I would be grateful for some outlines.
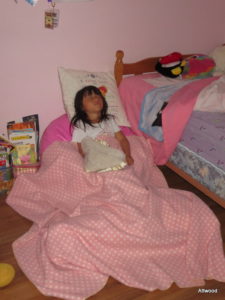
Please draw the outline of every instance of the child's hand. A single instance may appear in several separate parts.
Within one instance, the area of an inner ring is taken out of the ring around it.
[[[83,152],[80,152],[80,154],[84,159],[85,155]]]
[[[134,164],[134,160],[131,156],[127,155],[126,157],[126,161],[128,165],[133,165]]]
[[[85,155],[82,149],[81,144],[82,143],[77,143],[78,149],[78,150],[80,154],[84,159]]]

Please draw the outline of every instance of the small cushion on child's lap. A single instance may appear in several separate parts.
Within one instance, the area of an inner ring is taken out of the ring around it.
[[[111,147],[89,137],[87,137],[82,140],[81,144],[84,154],[85,152],[84,164],[84,168],[86,172],[101,172],[117,170],[124,168],[127,164],[125,161],[125,156],[123,152],[121,150],[117,149]]]

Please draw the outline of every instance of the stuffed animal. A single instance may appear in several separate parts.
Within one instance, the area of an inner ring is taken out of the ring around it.
[[[161,74],[167,77],[175,78],[181,75],[184,69],[185,63],[182,56],[179,52],[174,52],[170,54],[159,59],[155,67],[156,71],[157,71]]]
[[[0,263],[0,288],[4,287],[11,283],[15,276],[15,270],[12,265],[5,263]]]
[[[215,61],[210,57],[206,55],[202,54],[196,54],[186,58],[185,61],[186,63],[182,74],[182,78],[185,79],[197,79],[206,78],[212,76],[214,71],[215,65]]]

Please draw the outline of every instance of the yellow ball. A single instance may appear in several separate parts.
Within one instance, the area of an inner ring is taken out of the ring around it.
[[[0,288],[4,287],[11,283],[15,275],[15,270],[12,265],[4,263],[0,263]]]

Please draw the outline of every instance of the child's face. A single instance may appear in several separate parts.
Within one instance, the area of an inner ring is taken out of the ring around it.
[[[101,111],[103,108],[103,101],[101,96],[94,93],[92,93],[92,94],[84,96],[83,99],[83,110],[87,113],[96,113],[101,112]]]

